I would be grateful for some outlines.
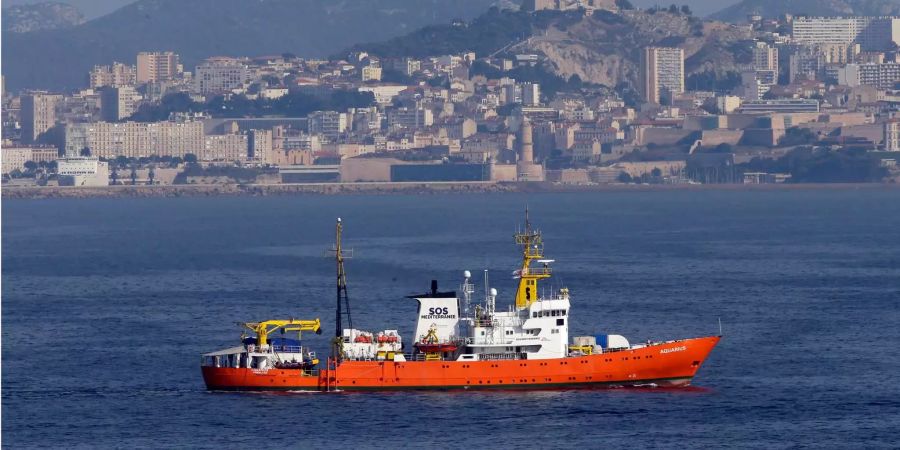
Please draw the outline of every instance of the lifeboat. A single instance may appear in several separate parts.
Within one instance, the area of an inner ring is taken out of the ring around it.
[[[390,343],[395,343],[399,342],[397,336],[389,335],[381,335],[377,337],[377,341],[379,344]]]
[[[421,352],[428,353],[438,353],[453,352],[458,349],[458,344],[450,342],[442,343],[424,343],[420,342],[415,344],[416,348]]]

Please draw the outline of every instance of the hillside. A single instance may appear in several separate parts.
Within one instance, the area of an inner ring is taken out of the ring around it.
[[[885,15],[900,15],[900,1],[894,0],[744,0],[736,4],[725,8],[711,15],[710,18],[735,23],[746,22],[748,14],[760,13],[765,17],[775,17],[787,13],[797,15],[821,16],[860,15],[880,16]]]
[[[541,12],[537,14],[491,9],[483,15],[467,24],[431,26],[382,43],[360,45],[355,47],[384,56],[420,56],[473,50],[481,57],[501,50],[507,53],[537,53],[545,56],[549,69],[566,79],[576,74],[584,81],[613,87],[622,83],[637,85],[642,47],[649,46],[679,46],[685,49],[687,74],[714,72],[723,77],[738,66],[749,62],[747,52],[740,50],[749,48],[750,32],[721,22],[705,21],[689,15],[659,11],[625,11],[618,13],[599,11],[589,18],[576,13]]]
[[[7,86],[11,90],[24,88],[69,89],[86,85],[87,71],[95,64],[107,64],[115,60],[132,62],[139,51],[172,50],[180,53],[187,70],[206,57],[216,55],[252,55],[290,53],[311,57],[326,56],[359,42],[384,40],[435,23],[446,23],[456,18],[469,19],[483,13],[495,0],[370,0],[366,1],[340,0],[141,0],[110,14],[69,29],[23,33],[2,32],[2,59]]]
[[[85,22],[83,15],[78,9],[68,4],[57,2],[45,2],[36,4],[16,5],[3,8],[2,13],[2,32],[19,33],[70,28],[81,24]]]

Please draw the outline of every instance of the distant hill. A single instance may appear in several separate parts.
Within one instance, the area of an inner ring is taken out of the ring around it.
[[[642,48],[649,46],[678,46],[685,49],[687,75],[704,75],[689,81],[701,81],[706,84],[687,86],[696,89],[715,88],[717,80],[730,77],[739,65],[749,63],[750,31],[719,22],[708,21],[678,12],[633,10],[619,12],[598,11],[589,17],[575,12],[567,13],[544,11],[534,14],[518,11],[503,11],[493,8],[475,20],[462,24],[428,26],[407,35],[376,43],[357,45],[355,49],[369,51],[382,56],[419,56],[460,52],[468,50],[475,51],[479,57],[498,52],[509,54],[534,53],[545,56],[546,69],[566,79],[576,74],[582,81],[614,87],[622,83],[637,86]]]
[[[69,28],[85,23],[84,17],[78,9],[68,4],[57,2],[45,2],[36,4],[18,5],[2,8],[2,32],[21,33]]]
[[[470,19],[484,12],[496,0],[189,0],[140,0],[110,14],[68,29],[22,33],[2,32],[2,60],[7,86],[10,90],[26,88],[69,89],[86,85],[87,73],[94,64],[107,64],[113,61],[133,62],[139,51],[172,50],[180,54],[187,70],[205,57],[217,55],[258,55],[290,52],[300,56],[319,57],[328,55],[359,42],[385,40],[433,23],[446,23],[456,18]]]
[[[736,4],[725,8],[711,15],[710,18],[735,23],[746,22],[748,15],[758,13],[766,17],[775,17],[787,13],[796,15],[821,16],[864,15],[871,16],[894,15],[900,15],[900,1],[896,0],[744,0]]]

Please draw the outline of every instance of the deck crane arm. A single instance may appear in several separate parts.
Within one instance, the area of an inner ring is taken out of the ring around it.
[[[313,320],[299,320],[295,319],[285,320],[271,320],[260,322],[247,322],[240,324],[256,333],[257,337],[257,344],[261,346],[267,344],[268,335],[278,330],[302,332],[300,331],[311,331],[321,335],[321,327],[320,320],[317,318]]]

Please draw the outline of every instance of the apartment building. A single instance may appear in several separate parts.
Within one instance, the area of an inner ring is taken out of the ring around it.
[[[93,90],[108,86],[116,87],[130,85],[134,85],[137,80],[135,66],[115,62],[111,65],[96,65],[91,71],[89,75],[90,81],[90,86]]]
[[[194,76],[195,91],[203,95],[228,92],[242,87],[244,84],[252,79],[252,72],[248,65],[242,60],[236,58],[218,57],[208,59],[196,68]]]
[[[181,65],[179,55],[170,51],[165,52],[142,52],[137,55],[137,61],[136,82],[141,83],[167,81],[175,78],[183,72],[183,66]]]
[[[412,108],[403,107],[394,109],[388,111],[388,124],[391,129],[417,129],[431,126],[434,122],[433,112],[427,108]]]
[[[792,22],[792,30],[793,42],[801,44],[845,44],[858,43],[864,51],[882,51],[890,49],[892,43],[900,43],[900,17],[875,17],[857,16],[855,17],[795,17]]]
[[[308,115],[308,123],[309,133],[315,135],[321,135],[325,137],[329,140],[335,140],[341,135],[347,131],[349,124],[348,114],[335,111],[317,111]]]
[[[140,97],[133,86],[123,86],[114,87],[106,87],[102,89],[100,97],[101,103],[101,116],[104,121],[117,121],[131,116],[135,111],[137,102]]]
[[[779,70],[778,59],[778,48],[770,45],[764,42],[757,42],[752,50],[752,56],[753,60],[752,67],[755,71],[769,70],[773,71],[777,74]]]
[[[672,98],[684,92],[684,50],[680,48],[649,47],[644,49],[641,66],[643,82],[642,91],[645,102],[658,104],[671,103]]]
[[[32,92],[21,96],[21,108],[20,113],[22,132],[22,141],[27,144],[35,142],[40,135],[50,129],[56,124],[57,116],[57,109],[64,97],[59,94],[50,94],[46,92]]]
[[[900,82],[900,63],[891,63],[875,64],[871,63],[865,64],[848,64],[841,68],[837,69],[837,75],[838,83],[852,87],[861,86],[872,86],[878,89],[893,89],[896,84]]]
[[[209,161],[243,161],[248,159],[249,151],[249,139],[247,134],[236,134],[210,135],[206,136],[204,142],[204,150],[201,154],[197,155],[200,160]]]
[[[202,123],[198,121],[193,122],[165,122],[145,123],[131,122],[117,123],[103,122],[71,124],[66,127],[65,149],[67,157],[77,156],[84,147],[89,148],[94,157],[114,158],[118,156],[133,157],[166,156],[176,156],[183,157],[190,152],[200,157],[206,149]]]

